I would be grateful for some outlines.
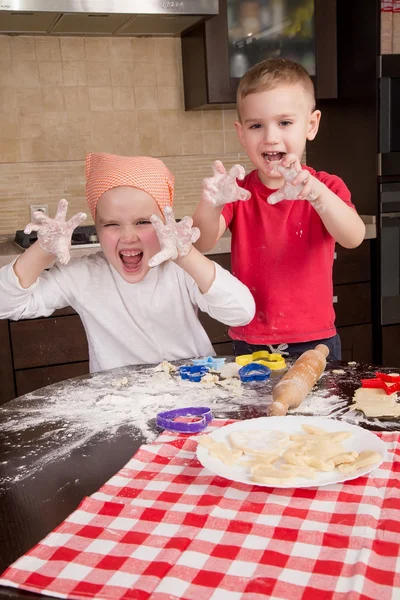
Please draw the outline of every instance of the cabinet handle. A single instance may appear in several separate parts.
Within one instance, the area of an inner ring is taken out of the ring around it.
[[[334,252],[334,260],[338,259],[337,258],[337,252]]]
[[[338,296],[336,295],[334,296],[333,297],[333,301],[334,305],[336,303],[338,303]]]

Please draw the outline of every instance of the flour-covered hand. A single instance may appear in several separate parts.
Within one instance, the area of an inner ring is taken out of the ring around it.
[[[240,200],[244,201],[250,199],[251,193],[237,185],[237,179],[243,180],[245,175],[245,169],[240,165],[234,165],[227,173],[222,162],[217,160],[213,164],[213,176],[208,178],[203,179],[202,186],[202,197],[205,201],[214,206],[222,206],[226,204]]]
[[[193,243],[197,241],[200,236],[200,231],[197,227],[193,227],[193,220],[189,217],[185,217],[177,224],[171,207],[164,207],[165,224],[157,215],[152,215],[150,219],[156,231],[158,239],[160,243],[161,250],[150,259],[148,263],[150,267],[154,267],[168,260],[175,260],[186,255],[190,252]]]
[[[273,169],[282,175],[285,181],[284,185],[279,189],[268,197],[268,203],[273,205],[283,200],[307,200],[312,203],[316,201],[321,193],[320,184],[316,178],[312,176],[310,172],[302,168],[299,159],[294,155],[289,154]]]
[[[33,231],[37,231],[37,236],[40,247],[45,251],[55,255],[61,264],[67,264],[70,259],[70,255],[69,251],[71,244],[72,233],[76,227],[86,219],[87,215],[83,213],[76,214],[66,221],[68,206],[68,201],[62,198],[59,202],[55,218],[53,219],[39,211],[34,213],[35,222],[27,224],[24,231],[27,235]]]

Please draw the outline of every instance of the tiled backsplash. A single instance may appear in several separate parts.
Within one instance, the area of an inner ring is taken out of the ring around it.
[[[162,157],[176,177],[176,215],[191,214],[199,197],[202,178],[211,174],[211,163],[218,157],[228,165],[240,162],[250,169],[251,165],[238,142],[234,128],[235,110],[185,112],[183,104],[183,85],[181,69],[180,40],[176,38],[129,38],[125,39],[68,37],[0,36],[0,234],[13,232],[16,228],[23,228],[29,219],[29,204],[48,203],[52,211],[63,196],[69,200],[73,211],[84,210],[84,160],[87,152],[106,151],[124,155],[148,155]]]

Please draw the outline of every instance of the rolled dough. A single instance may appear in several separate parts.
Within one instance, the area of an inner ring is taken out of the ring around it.
[[[361,411],[368,417],[396,417],[400,416],[400,404],[398,401],[398,395],[396,392],[388,396],[383,389],[365,388],[359,388],[355,393],[353,400],[355,402],[351,406],[352,409],[356,409]]]

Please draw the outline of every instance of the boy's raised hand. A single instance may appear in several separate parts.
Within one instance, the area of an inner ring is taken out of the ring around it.
[[[245,175],[245,169],[240,165],[234,165],[227,174],[224,165],[218,160],[213,162],[213,176],[208,178],[203,179],[202,186],[202,199],[214,206],[222,206],[226,204],[240,200],[248,200],[251,196],[250,192],[238,186],[236,180],[243,180]]]
[[[24,229],[24,233],[28,234],[33,231],[37,232],[38,241],[41,248],[47,252],[55,255],[60,263],[66,265],[70,259],[70,250],[72,234],[75,228],[87,218],[87,215],[83,212],[76,214],[66,221],[68,206],[68,201],[62,198],[59,202],[55,218],[53,219],[39,211],[34,213],[34,218],[36,222],[28,224]]]
[[[150,267],[156,266],[167,260],[175,260],[180,257],[185,256],[190,252],[193,243],[197,241],[200,236],[200,231],[197,227],[193,227],[193,222],[192,218],[185,216],[178,224],[175,220],[172,208],[168,206],[163,209],[165,219],[165,223],[156,215],[152,215],[150,219],[156,231],[160,244],[161,250],[150,259],[148,263]]]
[[[284,185],[279,189],[268,197],[268,203],[273,205],[283,200],[307,200],[312,203],[317,200],[321,192],[321,184],[317,179],[312,176],[310,172],[302,168],[299,158],[294,154],[287,154],[273,170],[277,171],[282,174],[285,180]]]

